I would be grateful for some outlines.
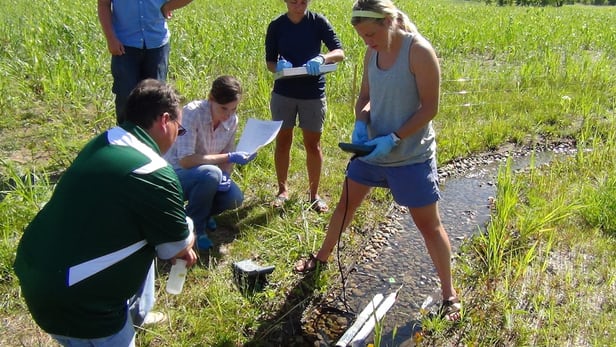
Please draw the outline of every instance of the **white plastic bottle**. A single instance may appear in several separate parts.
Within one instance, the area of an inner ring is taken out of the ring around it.
[[[186,261],[182,259],[176,259],[176,263],[172,266],[170,271],[166,286],[166,291],[171,294],[175,294],[176,295],[181,293],[186,278],[187,270],[186,265]]]
[[[166,291],[171,294],[175,294],[176,295],[181,293],[186,278],[187,270],[186,265],[186,261],[182,259],[176,259],[176,263],[171,267],[169,275],[166,286]],[[188,228],[190,233],[194,233],[194,223],[190,217],[186,216],[186,220]]]

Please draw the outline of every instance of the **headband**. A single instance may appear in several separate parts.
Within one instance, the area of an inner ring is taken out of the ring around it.
[[[384,14],[372,11],[360,10],[354,10],[352,13],[352,17],[356,17],[369,18],[381,19],[386,18]]]

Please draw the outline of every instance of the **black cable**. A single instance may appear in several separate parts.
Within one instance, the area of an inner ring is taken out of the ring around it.
[[[339,232],[337,241],[336,252],[339,273],[340,273],[342,289],[341,296],[341,300],[344,306],[349,312],[353,312],[353,311],[348,304],[346,298],[346,281],[344,273],[342,267],[340,256],[340,242],[342,234],[345,228],[344,226],[346,221],[349,204],[348,205],[349,200],[348,196],[349,194],[348,181],[348,177],[347,175],[349,166],[352,161],[358,157],[358,155],[353,155],[346,166],[344,183],[346,192],[345,199],[345,208],[342,221]]]

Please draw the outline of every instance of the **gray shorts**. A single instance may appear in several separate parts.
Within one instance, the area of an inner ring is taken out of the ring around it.
[[[296,124],[299,119],[299,127],[305,130],[322,133],[327,109],[326,98],[316,99],[301,99],[285,97],[276,93],[271,93],[270,109],[272,116],[272,120],[279,121],[283,121],[282,128],[284,129],[293,128]]]

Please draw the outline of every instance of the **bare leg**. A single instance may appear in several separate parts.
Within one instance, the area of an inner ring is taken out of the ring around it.
[[[303,136],[304,146],[306,150],[306,162],[309,181],[310,201],[312,201],[319,198],[318,191],[323,160],[320,144],[321,133],[303,130]]]
[[[345,182],[342,194],[338,203],[333,213],[329,223],[326,236],[316,257],[320,260],[327,261],[335,246],[341,234],[345,230],[352,220],[357,209],[370,191],[371,187],[360,184],[345,177]]]
[[[288,172],[290,161],[290,151],[293,138],[293,127],[288,129],[281,129],[276,138],[275,155],[274,155],[276,175],[277,175],[278,191],[277,196],[288,198],[288,188],[287,186]]]
[[[457,293],[453,287],[451,269],[451,248],[448,236],[441,222],[438,210],[438,205],[435,203],[430,205],[419,208],[409,208],[410,213],[416,225],[423,237],[429,254],[436,269],[441,285],[442,296],[445,301],[457,297]]]

